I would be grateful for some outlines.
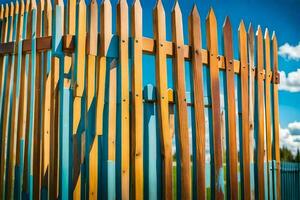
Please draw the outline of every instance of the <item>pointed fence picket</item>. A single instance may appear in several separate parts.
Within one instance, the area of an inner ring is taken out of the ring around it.
[[[153,24],[154,38],[143,37],[143,9],[139,0],[129,7],[126,0],[120,0],[115,8],[108,0],[104,0],[99,4],[93,0],[87,6],[84,0],[68,0],[66,6],[62,0],[55,1],[43,0],[36,4],[35,0],[22,1],[0,6],[1,39],[0,50],[0,148],[0,193],[2,198],[60,199],[97,199],[102,197],[108,199],[173,199],[175,194],[179,199],[202,199],[209,198],[222,199],[281,198],[281,187],[283,172],[280,168],[279,139],[278,88],[279,79],[276,35],[271,40],[267,29],[264,38],[260,26],[257,31],[255,40],[252,25],[247,33],[242,21],[238,31],[232,29],[229,18],[225,19],[223,30],[224,56],[218,54],[218,24],[213,9],[209,11],[206,21],[206,36],[207,50],[202,48],[201,21],[196,5],[189,14],[189,44],[184,43],[183,17],[177,0],[171,14],[173,20],[168,23],[162,1],[158,0],[153,11]],[[144,86],[144,73],[151,65],[143,61],[146,54],[152,55],[155,72],[155,85]],[[232,39],[235,33],[239,36],[239,60],[234,59],[234,47]],[[166,39],[166,26],[170,22],[172,26],[172,42]],[[113,12],[116,12],[116,34],[113,34]],[[172,58],[172,73],[168,73],[168,58]],[[224,103],[225,111],[221,110],[222,90],[224,86]],[[206,137],[208,133],[210,152],[206,148]],[[168,88],[168,80],[173,80],[174,88]],[[210,154],[210,165],[205,161]],[[226,137],[226,149],[222,148]],[[188,86],[188,75],[190,80],[190,92]]]

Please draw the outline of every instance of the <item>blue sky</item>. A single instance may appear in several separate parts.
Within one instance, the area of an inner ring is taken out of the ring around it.
[[[222,27],[225,17],[229,15],[233,28],[234,48],[234,57],[238,60],[238,44],[237,31],[241,19],[245,20],[244,21],[247,28],[250,22],[254,25],[255,29],[260,24],[264,32],[265,28],[268,28],[270,33],[276,31],[280,52],[279,61],[279,69],[281,72],[281,82],[279,95],[280,109],[281,143],[283,145],[293,146],[292,149],[300,148],[300,108],[299,104],[300,98],[300,44],[300,34],[299,30],[300,14],[299,10],[300,6],[300,1],[287,0],[289,1],[279,0],[270,1],[252,0],[240,1],[236,0],[217,1],[198,0],[179,0],[183,16],[183,20],[185,43],[188,43],[188,27],[187,18],[195,2],[197,6],[202,20],[202,35],[203,48],[206,48],[205,25],[205,19],[211,6],[214,10],[218,21],[219,43],[219,54],[222,54]],[[152,10],[157,0],[141,0],[143,8],[143,35],[149,37],[153,37],[152,22]],[[150,83],[154,84],[154,56],[144,56],[144,63],[149,63],[152,67],[144,67],[144,85]],[[167,29],[167,40],[171,40],[171,11],[174,4],[174,0],[163,0],[166,15]],[[116,9],[117,0],[111,0],[113,9]],[[168,62],[168,71],[170,72],[172,63],[170,59]],[[169,86],[172,87],[172,81],[169,77]],[[132,0],[128,0],[128,4],[132,5]],[[10,2],[6,0],[0,0],[0,2]],[[187,82],[187,88],[189,91],[189,85]],[[114,16],[113,22],[115,22],[115,11]],[[115,25],[112,30],[115,31]]]

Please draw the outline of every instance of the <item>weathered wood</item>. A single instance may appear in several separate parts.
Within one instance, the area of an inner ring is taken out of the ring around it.
[[[217,24],[215,15],[213,9],[211,9],[207,17],[206,21],[207,41],[207,45],[209,57],[210,73],[210,84],[211,90],[210,92],[212,104],[212,134],[213,140],[211,148],[212,160],[214,167],[212,177],[212,195],[217,199],[223,199],[224,197],[223,185],[222,184],[224,177],[223,178],[222,157],[222,142],[220,116],[221,118],[220,105],[220,95],[219,76],[218,59],[217,57],[218,53]]]
[[[273,66],[273,72],[278,76],[273,76],[273,85],[272,84],[273,90],[273,126],[274,134],[273,132],[274,144],[274,157],[276,161],[276,197],[277,199],[281,199],[281,192],[280,165],[280,147],[279,142],[280,144],[279,133],[279,112],[278,91],[278,85],[274,83],[278,81],[275,79],[279,79],[278,70],[278,50],[277,39],[275,33],[273,33],[272,38],[272,46]]]
[[[122,141],[121,150],[121,181],[122,199],[129,199],[129,183],[130,175],[129,177],[130,165],[130,136],[129,119],[130,115],[129,110],[129,81],[128,72],[129,68],[128,61],[128,6],[126,0],[120,0],[117,6],[117,34],[119,37],[119,61],[120,69],[119,71],[120,75],[120,79],[118,85],[120,85],[120,101],[121,99],[120,106],[120,125],[121,143]]]
[[[5,185],[6,179],[6,168],[8,160],[7,155],[8,148],[7,147],[9,134],[8,136],[8,122],[10,113],[8,109],[9,109],[10,105],[10,87],[12,70],[13,66],[12,65],[13,61],[11,56],[6,56],[2,68],[3,73],[1,77],[1,81],[2,85],[0,89],[1,91],[1,104],[0,102],[1,110],[1,116],[0,118],[2,126],[0,129],[2,130],[1,139],[1,153],[0,178],[1,176],[0,185],[0,192],[2,199],[5,199],[6,195],[5,196],[6,183]],[[10,42],[14,39],[12,38],[15,26],[14,25],[14,21],[15,7],[12,1],[9,7],[8,24],[8,30],[7,34],[8,36],[7,40]]]
[[[173,34],[172,39],[175,46],[175,56],[173,59],[173,79],[175,88],[176,96],[176,103],[177,113],[176,111],[177,117],[178,131],[180,159],[181,165],[179,169],[181,172],[181,199],[190,199],[192,195],[191,194],[191,183],[190,152],[189,137],[188,116],[186,99],[185,92],[185,76],[184,53],[183,47],[184,43],[181,11],[179,7],[178,1],[176,1],[175,5],[172,12],[172,32]]]
[[[18,174],[19,175],[15,178],[20,181],[19,182],[16,186],[16,196],[17,198],[21,198],[22,191],[23,185],[23,175],[24,161],[25,135],[27,106],[27,97],[28,79],[27,75],[28,67],[28,63],[29,55],[22,54],[21,63],[21,70],[20,91],[20,98],[19,111],[18,122],[17,133],[18,131],[17,138],[17,152],[21,153],[17,153],[16,164],[16,174]],[[29,24],[27,23],[29,10],[30,1],[26,1],[25,7],[24,18],[24,25],[23,38],[28,38],[29,36],[28,32]]]
[[[37,53],[36,56],[36,66],[35,91],[35,104],[34,111],[35,113],[34,118],[35,124],[34,122],[33,139],[33,194],[35,199],[36,199],[40,198],[41,194],[41,158],[42,154],[41,143],[41,111],[41,101],[40,97],[42,93],[41,94],[41,90],[42,66],[43,59],[41,53]],[[44,32],[43,27],[43,17],[44,7],[45,5],[44,0],[40,0],[40,1],[37,7],[36,37],[42,37]]]
[[[143,157],[143,100],[142,89],[143,85],[142,78],[142,41],[142,10],[141,5],[139,0],[136,0],[131,10],[132,20],[132,28],[131,28],[133,40],[133,57],[132,80],[132,104],[133,108],[132,117],[132,140],[131,144],[132,148],[132,173],[132,178],[134,186],[133,189],[133,195],[135,199],[144,199],[144,195],[143,192],[144,188]]]
[[[264,38],[265,62],[265,78],[266,76],[265,83],[265,115],[266,125],[265,123],[266,129],[266,143],[267,149],[266,147],[267,167],[267,179],[268,195],[271,199],[272,190],[272,186],[271,177],[272,175],[270,170],[270,166],[272,159],[272,141],[271,130],[272,132],[271,125],[271,102],[270,89],[272,76],[271,72],[270,55],[270,39],[268,29],[266,29]]]
[[[254,113],[255,87],[255,72],[256,68],[254,66],[254,33],[252,25],[250,24],[248,32],[248,50],[249,66],[248,64],[249,70],[248,69],[249,77],[249,140],[250,146],[249,144],[250,160],[250,165],[254,166],[254,130],[255,126],[254,125]],[[255,189],[253,184],[251,184],[251,198],[255,198]]]
[[[7,189],[8,187],[7,194],[7,198],[10,199],[14,197],[14,192],[15,182],[14,184],[15,176],[16,153],[17,133],[17,124],[19,104],[20,83],[21,63],[22,53],[22,49],[21,47],[17,50],[18,54],[17,57],[14,61],[14,66],[13,87],[12,95],[13,95],[12,103],[11,120],[12,120],[10,126],[10,142],[9,147],[10,157],[8,165],[8,170],[7,175],[8,173]],[[21,1],[20,4],[16,2],[16,12],[19,12],[17,17],[18,17],[17,27],[18,27],[16,35],[16,43],[21,44],[22,37],[22,33],[24,28],[23,24],[24,6],[25,8],[24,1]]]
[[[167,77],[166,53],[165,48],[166,31],[165,14],[163,6],[161,0],[158,0],[153,12],[154,36],[157,47],[155,57],[156,55],[156,84],[157,88],[158,110],[158,122],[160,131],[161,145],[161,152],[163,165],[163,169],[162,176],[163,174],[162,193],[163,199],[172,199],[172,136],[170,132],[168,118],[169,113],[168,108],[168,100]]]
[[[256,87],[257,95],[255,101],[255,112],[256,110],[255,119],[255,123],[257,126],[255,129],[256,135],[256,141],[257,147],[256,145],[257,169],[257,189],[258,189],[256,198],[259,199],[264,199],[265,186],[264,183],[264,131],[265,133],[264,126],[265,121],[264,118],[264,83],[263,79],[264,71],[263,72],[264,64],[263,39],[263,38],[261,29],[260,25],[256,33],[257,45],[257,76]]]
[[[98,135],[102,135],[103,133],[103,120],[105,92],[106,74],[106,66],[107,64],[106,55],[108,52],[109,47],[112,36],[112,12],[111,5],[109,0],[104,0],[101,5],[100,8],[100,44],[99,55],[97,58],[97,78],[96,93],[97,97],[96,104],[96,134]]]
[[[42,178],[41,183],[43,187],[48,189],[49,172],[50,152],[50,107],[51,101],[49,97],[51,97],[51,51],[48,51],[45,53],[45,57],[43,69],[43,86],[42,109],[42,120],[41,124],[42,138],[42,165],[41,176]],[[45,36],[48,37],[52,35],[52,6],[50,0],[46,0],[45,3],[44,17],[45,27]],[[37,44],[38,47],[38,41]]]
[[[90,16],[89,20],[90,22],[89,27],[87,47],[87,69],[86,92],[87,98],[86,111],[86,115],[85,117],[86,121],[85,125],[89,135],[93,135],[91,131],[88,126],[89,122],[89,118],[88,113],[90,111],[90,107],[95,96],[95,68],[97,51],[98,37],[97,39],[98,33],[97,35],[98,29],[98,5],[96,0],[92,0],[89,6],[90,12]],[[97,134],[93,140],[91,145],[91,149],[89,157],[89,199],[97,199],[98,193],[98,139]]]
[[[238,167],[237,143],[236,134],[236,118],[235,89],[235,85],[233,63],[233,49],[232,34],[232,30],[230,21],[229,17],[226,17],[223,27],[224,41],[224,52],[226,64],[225,91],[225,100],[227,115],[226,119],[227,129],[227,141],[228,147],[227,151],[229,159],[227,174],[228,179],[227,187],[230,189],[226,192],[229,199],[238,199],[238,177],[237,175],[238,171],[237,167]]]
[[[242,192],[243,198],[249,200],[251,199],[250,178],[250,151],[249,146],[250,146],[249,123],[249,85],[248,87],[249,81],[248,79],[249,75],[248,61],[247,52],[247,33],[243,21],[240,22],[239,29],[239,54],[241,66],[241,72],[240,83],[240,88],[241,88],[239,101],[241,106],[241,133],[240,135],[241,139],[240,148],[242,151],[241,167],[242,175]]]
[[[201,23],[199,13],[195,4],[189,18],[189,22],[190,44],[192,47],[191,56],[192,60],[193,88],[194,103],[195,123],[195,127],[196,159],[196,179],[197,187],[196,196],[198,200],[206,198],[205,171],[205,116],[204,107],[203,84],[203,76],[202,55],[201,51],[202,47]]]

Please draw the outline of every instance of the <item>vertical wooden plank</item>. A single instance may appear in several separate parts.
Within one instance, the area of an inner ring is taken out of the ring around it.
[[[109,0],[103,0],[101,5],[100,8],[100,49],[99,56],[97,59],[97,66],[98,64],[97,73],[97,91],[96,96],[97,94],[96,107],[96,134],[98,135],[102,135],[103,133],[103,121],[104,101],[105,93],[106,71],[106,57],[105,57],[109,49],[109,47],[112,35],[112,14],[111,5]]]
[[[241,167],[242,187],[242,198],[249,200],[251,199],[250,178],[250,151],[249,147],[250,143],[249,127],[249,86],[248,87],[249,81],[248,79],[249,75],[248,61],[247,52],[247,33],[243,21],[240,22],[239,29],[239,53],[241,73],[240,76],[240,86],[241,88],[239,101],[241,105],[241,113],[242,111],[241,118],[242,123],[241,134],[241,143],[240,148],[242,151]]]
[[[36,54],[36,67],[35,92],[35,104],[34,111],[35,113],[34,118],[35,124],[34,122],[33,139],[33,194],[35,199],[39,199],[41,196],[41,158],[42,154],[41,143],[41,101],[41,89],[42,67],[43,57],[42,53],[38,52]],[[44,0],[40,0],[40,1],[37,7],[36,37],[42,37],[43,35],[43,20],[44,4],[45,6]]]
[[[128,61],[128,6],[126,0],[120,0],[117,6],[117,34],[119,37],[119,58],[120,70],[119,68],[120,75],[120,79],[118,84],[121,88],[120,94],[121,106],[120,114],[121,134],[121,183],[122,193],[122,199],[129,199],[129,188],[130,152],[130,148],[129,119],[130,115],[129,110],[129,81],[128,72],[129,68]]]
[[[4,34],[2,33],[4,33],[3,31],[4,29],[3,28],[4,18],[5,20],[4,15],[5,9],[4,11],[4,6],[3,5],[5,4],[1,4],[0,7],[0,28],[1,32],[0,36],[0,40],[2,43],[2,39]]]
[[[8,159],[7,156],[8,133],[8,129],[9,113],[8,109],[10,102],[10,82],[12,67],[12,60],[11,56],[6,55],[5,58],[4,58],[6,62],[4,62],[3,67],[3,74],[2,81],[1,94],[2,100],[0,105],[1,107],[1,114],[0,123],[2,126],[0,129],[2,129],[1,140],[1,155],[0,178],[1,176],[0,185],[0,194],[2,195],[2,199],[6,198],[5,197],[6,179],[6,168]],[[7,33],[8,37],[6,41],[11,42],[13,38],[12,39],[14,28],[14,21],[15,7],[13,3],[11,2],[9,9],[8,22],[7,27],[8,25],[8,31]]]
[[[272,192],[272,185],[271,178],[270,167],[272,160],[272,138],[271,133],[272,132],[271,125],[272,127],[271,120],[271,101],[270,90],[272,75],[270,64],[270,39],[268,29],[266,29],[264,38],[265,62],[265,108],[266,132],[267,158],[267,180],[268,194],[269,198],[271,198]]]
[[[78,11],[76,23],[77,26],[76,31],[76,36],[77,34],[76,41],[75,59],[74,74],[74,83],[75,81],[74,91],[73,124],[73,134],[76,134],[78,130],[79,123],[81,118],[81,104],[84,88],[85,61],[86,37],[86,5],[84,1],[80,0],[78,3]]]
[[[3,55],[1,56],[0,57],[0,67],[1,65],[0,74],[0,90],[1,94],[0,99],[0,113],[2,113],[2,105],[3,100],[4,96],[3,94],[4,90],[4,79],[6,60],[7,56]],[[4,14],[4,18],[2,26],[2,38],[1,42],[3,43],[8,42],[9,26],[9,8],[8,4],[5,4]],[[0,122],[2,122],[2,114],[0,116]]]
[[[14,82],[13,88],[13,92],[12,109],[11,113],[12,113],[11,119],[10,130],[11,135],[10,136],[10,142],[9,147],[10,157],[8,165],[8,170],[7,175],[8,173],[7,189],[8,187],[7,194],[7,198],[10,199],[18,196],[14,196],[15,178],[16,151],[17,135],[17,124],[19,104],[20,84],[21,65],[22,51],[22,35],[24,27],[23,18],[25,4],[24,6],[24,1],[21,1],[20,4],[17,27],[18,27],[16,35],[16,43],[18,44],[17,51],[17,59],[14,60],[14,73],[13,84]],[[16,2],[17,6],[18,2]],[[18,10],[16,7],[16,11]]]
[[[21,64],[21,69],[20,92],[20,100],[18,121],[17,132],[18,132],[17,139],[17,152],[21,152],[17,154],[16,163],[16,194],[17,192],[16,196],[17,198],[21,198],[22,191],[23,185],[23,176],[25,149],[25,135],[27,112],[27,105],[28,99],[27,101],[28,92],[27,94],[28,86],[28,76],[29,60],[29,56],[24,53],[22,53]],[[29,32],[31,31],[30,28],[31,27],[30,20],[28,21],[29,16],[30,1],[26,1],[25,7],[24,18],[24,29],[22,34],[24,39],[25,38],[29,38],[30,36]]]
[[[183,33],[182,18],[181,11],[177,0],[172,12],[172,16],[173,40],[175,51],[173,62],[173,70],[174,68],[173,77],[176,95],[176,99],[175,99],[177,111],[176,114],[177,114],[178,122],[177,120],[178,125],[180,160],[181,164],[180,168],[181,172],[181,199],[191,199],[191,179],[190,156],[190,151],[189,140],[187,104],[186,100],[185,87],[185,77],[184,54],[184,42]]]
[[[250,180],[251,182],[250,186],[251,190],[251,199],[255,198],[255,194],[254,171],[254,127],[255,129],[254,122],[254,110],[255,90],[255,78],[254,57],[254,33],[252,25],[250,24],[248,31],[248,42],[249,46],[248,50],[249,64],[249,111],[249,140],[250,146],[249,144],[250,162]]]
[[[256,145],[257,169],[257,189],[258,189],[256,198],[259,199],[264,199],[264,191],[265,186],[264,183],[264,121],[265,123],[264,116],[264,74],[264,61],[263,42],[263,38],[262,33],[260,25],[256,33],[257,45],[257,73],[256,90],[257,95],[255,101],[255,112],[256,110],[255,119],[255,124],[257,125],[255,129],[255,133],[257,134],[256,140],[257,147]]]
[[[81,104],[84,99],[83,95],[85,84],[85,79],[86,47],[86,5],[84,0],[80,0],[77,4],[78,8],[76,24],[76,44],[75,55],[74,76],[75,86],[74,90],[73,115],[73,134],[79,134],[81,138],[81,156],[75,155],[81,157],[79,177],[74,184],[73,196],[76,200],[81,198],[81,190],[85,187],[80,184],[83,178],[83,165],[82,167],[85,157],[85,132],[79,133],[80,130],[78,128],[79,122],[82,116],[81,117],[82,112],[82,108]]]
[[[202,46],[201,23],[200,17],[197,8],[195,4],[189,17],[189,22],[190,44],[192,47],[192,63],[193,85],[194,108],[195,118],[195,125],[196,155],[196,171],[196,176],[197,190],[195,195],[198,200],[206,198],[205,173],[205,114],[204,107],[203,84],[203,75],[202,56],[201,52]]]
[[[63,33],[62,27],[63,21],[63,2],[60,0],[56,0],[54,3],[53,22],[54,28],[53,26],[52,53],[53,55],[51,59],[51,75],[50,80],[51,84],[50,117],[51,121],[50,122],[50,149],[49,147],[50,155],[49,167],[48,192],[48,199],[54,199],[58,198],[59,184],[58,185],[59,179],[59,162],[58,158],[60,146],[59,141],[58,125],[59,121],[58,122],[59,109],[58,111],[59,103],[59,95],[58,97],[59,88],[58,84],[59,80],[60,66],[59,57],[57,57],[58,52],[61,47],[61,37]]]
[[[229,17],[226,17],[223,27],[224,41],[224,50],[226,71],[226,75],[225,80],[226,78],[225,95],[225,100],[227,115],[226,119],[227,123],[226,129],[228,134],[227,141],[228,153],[229,161],[227,169],[227,187],[229,188],[227,191],[227,197],[230,199],[238,199],[238,182],[237,171],[238,163],[237,152],[236,129],[236,115],[235,92],[235,83],[234,79],[233,54],[232,29]]]
[[[86,123],[87,129],[89,136],[94,135],[89,129],[88,125],[88,121],[93,119],[89,119],[88,113],[90,109],[91,104],[95,96],[95,67],[97,51],[98,37],[97,39],[98,33],[97,35],[98,29],[98,5],[96,0],[92,0],[89,7],[90,11],[89,35],[88,39],[87,48],[87,79],[86,84],[87,82],[86,88],[87,94]],[[89,199],[98,199],[98,139],[97,134],[93,139],[89,156]]]
[[[49,97],[51,97],[51,51],[47,51],[45,54],[43,77],[43,81],[44,85],[43,86],[42,109],[42,121],[41,125],[42,141],[42,168],[41,172],[42,180],[41,182],[43,190],[49,189],[48,182],[49,173],[50,151],[50,114],[50,107],[51,101]],[[45,3],[44,17],[45,29],[45,36],[52,36],[52,6],[50,0],[46,0]]]
[[[111,200],[116,198],[116,185],[115,187],[116,182],[115,171],[116,149],[116,117],[117,109],[116,111],[117,99],[117,65],[117,61],[113,61],[111,64],[109,74],[109,107],[108,118],[109,122],[108,127],[108,162],[107,167],[108,167],[107,171],[109,176],[107,181],[108,187],[108,199]]]
[[[160,131],[161,145],[163,168],[162,178],[163,182],[163,193],[162,195],[163,199],[172,199],[172,135],[170,132],[168,118],[169,113],[168,108],[168,99],[167,76],[166,56],[165,47],[166,31],[165,14],[163,5],[161,0],[157,0],[157,3],[154,9],[153,14],[153,20],[154,34],[156,49],[156,80],[157,94],[158,122]]]
[[[276,162],[276,195],[277,199],[281,199],[280,174],[280,150],[279,141],[280,143],[279,136],[279,113],[278,92],[278,84],[274,83],[279,82],[278,63],[278,50],[277,39],[275,33],[273,33],[272,38],[272,42],[273,70],[273,83],[272,87],[273,95],[272,93],[273,99],[273,124],[274,136],[273,134],[274,142],[274,155]]]
[[[132,18],[132,28],[131,28],[133,40],[133,58],[132,81],[132,104],[133,108],[132,117],[132,154],[132,164],[133,162],[132,171],[132,178],[134,186],[133,189],[133,197],[136,199],[144,199],[143,188],[144,190],[143,169],[143,102],[142,89],[143,85],[142,78],[142,10],[141,5],[139,0],[136,0],[131,10]]]
[[[215,15],[213,9],[211,9],[208,15],[206,20],[207,40],[207,47],[209,55],[210,87],[212,106],[212,122],[213,146],[211,147],[212,153],[211,152],[212,157],[211,157],[213,164],[214,168],[212,171],[212,195],[217,199],[223,199],[224,195],[223,180],[224,182],[222,163],[222,141],[220,117],[221,117],[220,108],[220,94],[219,77],[218,58],[217,60],[218,53],[217,24]]]
[[[35,136],[34,132],[36,123],[35,118],[36,113],[35,112],[35,106],[37,105],[36,92],[35,88],[36,88],[37,65],[36,60],[36,47],[37,13],[37,6],[35,0],[31,0],[31,29],[30,35],[31,41],[31,54],[29,58],[29,85],[28,89],[29,93],[28,100],[28,108],[26,126],[26,133],[28,139],[25,144],[27,144],[25,148],[26,153],[25,154],[26,158],[25,159],[26,162],[24,170],[25,190],[29,196],[29,198],[33,198],[34,193],[33,192],[33,168],[34,164],[33,163],[34,141],[34,136]]]

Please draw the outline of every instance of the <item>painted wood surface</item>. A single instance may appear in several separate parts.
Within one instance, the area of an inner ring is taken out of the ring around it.
[[[211,90],[210,93],[212,104],[212,133],[211,137],[213,137],[211,144],[213,145],[211,147],[212,161],[214,164],[214,169],[212,169],[212,193],[216,199],[224,199],[224,187],[223,183],[224,179],[222,163],[222,146],[221,126],[220,97],[219,74],[219,69],[217,64],[218,62],[217,58],[218,54],[217,33],[217,23],[215,15],[213,10],[211,9],[206,19],[206,24],[207,46],[209,55],[210,85]]]
[[[229,183],[227,183],[228,188],[227,193],[228,198],[233,199],[238,199],[238,175],[237,177],[238,169],[237,141],[236,134],[236,107],[235,100],[236,102],[235,93],[235,88],[233,62],[233,51],[232,32],[231,23],[229,17],[226,17],[223,27],[224,41],[224,52],[226,63],[226,74],[225,93],[226,91],[225,98],[225,105],[227,113],[226,121],[227,135],[227,147],[229,147],[228,151],[228,158],[229,162],[227,166],[227,179]]]
[[[262,77],[264,76],[264,60],[263,43],[263,39],[261,27],[259,26],[256,33],[257,49],[257,76],[256,87],[257,95],[255,101],[255,124],[257,124],[256,129],[255,127],[256,139],[256,161],[257,163],[256,170],[257,185],[256,198],[260,199],[264,199],[265,186],[264,183],[264,144],[265,130],[264,123],[265,125],[264,114],[264,82]]]
[[[57,1],[52,4],[50,0],[42,1],[37,4],[32,0],[0,6],[1,41],[0,48],[0,98],[1,158],[0,165],[2,198],[54,199],[83,198],[96,199],[100,197],[111,199],[170,199],[174,198],[191,199],[203,199],[209,197],[218,199],[231,198],[280,198],[280,178],[278,92],[279,79],[276,36],[272,36],[272,45],[267,31],[264,40],[260,28],[257,34],[257,44],[254,50],[254,34],[251,25],[247,34],[242,21],[239,28],[239,58],[234,60],[232,38],[234,31],[227,17],[223,29],[224,55],[218,55],[217,22],[212,8],[206,20],[206,39],[207,49],[202,49],[201,21],[195,5],[189,15],[189,38],[184,38],[184,26],[180,7],[177,0],[171,13],[165,14],[162,1],[158,0],[153,11],[153,38],[143,37],[142,4],[137,0],[129,9],[126,0],[121,0],[116,7],[116,25],[112,27],[114,18],[110,1],[105,0],[98,6],[94,0],[86,6],[84,1]],[[155,85],[145,85],[146,75],[144,67],[155,67]],[[172,41],[166,41],[166,30],[170,26],[172,31]],[[221,112],[222,89],[224,85],[225,110]],[[206,152],[206,131],[210,140],[210,152]],[[224,174],[223,155],[227,155],[226,178]],[[264,158],[265,142],[267,146],[267,164]],[[147,64],[153,54],[153,66]],[[238,157],[241,163],[238,175]],[[227,149],[223,141],[226,134]],[[210,157],[211,165],[205,164]],[[266,119],[266,129],[262,121]],[[116,34],[111,33],[116,28]]]
[[[166,59],[165,45],[166,33],[165,12],[161,0],[158,0],[153,12],[154,36],[156,43],[156,66],[155,64],[156,72],[156,80],[158,104],[157,106],[158,112],[158,122],[160,131],[161,143],[161,155],[163,155],[163,171],[162,173],[164,178],[162,183],[163,191],[162,195],[163,199],[172,199],[172,136],[170,132],[168,120],[168,98]]]
[[[241,64],[241,68],[240,87],[241,88],[239,101],[241,106],[241,113],[242,111],[241,118],[241,124],[242,130],[240,135],[241,141],[240,149],[242,150],[241,168],[242,174],[242,196],[246,199],[251,199],[250,172],[250,145],[251,145],[249,121],[249,87],[249,70],[247,52],[247,34],[244,23],[242,20],[239,26],[239,55]]]

